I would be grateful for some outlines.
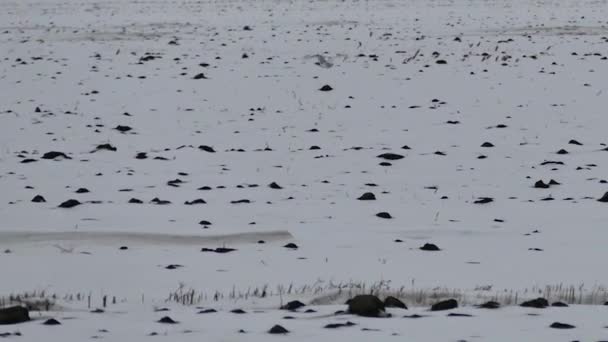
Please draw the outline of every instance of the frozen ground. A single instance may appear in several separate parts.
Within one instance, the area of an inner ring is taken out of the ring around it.
[[[382,284],[383,291],[405,293],[450,292],[469,305],[495,297],[507,302],[540,294],[573,303],[600,304],[607,300],[605,267],[608,215],[608,203],[598,201],[608,189],[607,85],[608,59],[607,1],[418,1],[145,1],[109,0],[93,1],[22,0],[0,2],[0,250],[0,295],[40,292],[62,298],[63,310],[44,314],[74,319],[57,328],[66,341],[80,341],[104,327],[112,340],[138,340],[154,330],[173,339],[222,340],[248,340],[253,337],[235,333],[242,328],[260,336],[285,314],[276,310],[284,296],[319,302],[318,311],[331,314],[345,298],[332,295],[337,287]],[[292,330],[289,339],[370,339],[370,333],[388,337],[394,332],[418,341],[556,341],[608,339],[607,307],[582,305],[535,312],[513,307],[490,313],[464,306],[475,318],[435,316],[431,319],[357,320],[358,326],[330,332],[320,328],[333,320],[295,320],[282,324]],[[199,319],[194,308],[163,302],[181,284],[199,295],[196,305],[217,307],[222,312]],[[118,299],[103,316],[86,314],[87,301],[73,299],[78,294],[91,295],[95,307],[104,295]],[[156,325],[152,305],[175,305],[170,315],[184,323],[170,329]],[[49,329],[34,322],[18,327],[24,340],[37,340]],[[261,304],[266,312],[225,319],[234,306],[252,310]],[[558,331],[547,327],[555,320],[573,324],[578,328]],[[414,312],[425,311],[428,300],[408,302]],[[62,151],[68,158],[43,159],[44,153]],[[384,161],[378,154],[399,153],[404,159]],[[201,252],[201,248],[235,248],[229,253]],[[442,250],[429,253],[418,248],[432,242]],[[533,187],[538,180],[559,182],[545,189]],[[267,287],[267,298],[243,295]],[[58,206],[71,198],[82,204],[69,209]],[[373,192],[376,201],[357,200],[365,192]],[[390,220],[375,216],[381,212],[390,212]],[[379,328],[381,332],[362,332],[360,328]],[[474,203],[481,198],[492,198],[492,203]],[[31,202],[39,194],[46,202]],[[297,249],[282,247],[295,242]]]

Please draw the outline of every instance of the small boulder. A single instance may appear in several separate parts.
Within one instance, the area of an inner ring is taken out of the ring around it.
[[[305,306],[305,304],[297,300],[293,301],[292,301],[282,306],[281,309],[284,310],[294,311],[300,308]]]
[[[393,153],[384,153],[377,156],[379,158],[389,160],[398,160],[404,158],[404,156],[399,154]]]
[[[391,296],[389,296],[385,298],[384,302],[384,306],[387,308],[398,308],[407,310],[408,309],[405,303],[404,303],[400,300],[398,298]]]
[[[36,195],[31,201],[31,202],[36,203],[45,203],[46,201],[46,200],[43,196],[39,195]]]
[[[544,189],[548,189],[550,186],[551,185],[544,183],[541,179],[534,184],[534,188]]]
[[[80,202],[74,199],[70,199],[64,202],[59,205],[59,208],[72,208],[82,204]]]
[[[458,302],[454,299],[450,299],[448,300],[440,301],[440,302],[433,304],[430,310],[433,311],[438,311],[449,310],[453,309],[458,308]]]
[[[493,301],[489,301],[487,302],[482,304],[478,306],[479,308],[486,309],[496,309],[500,308],[500,304],[497,302]]]
[[[279,325],[275,325],[267,332],[270,334],[288,334],[289,332],[287,329]]]
[[[380,218],[387,219],[392,219],[392,217],[390,213],[386,212],[379,212],[381,213],[377,213],[376,216]]]
[[[19,306],[11,307],[0,309],[0,325],[18,324],[19,323],[26,322],[30,320],[29,313],[29,309]]]
[[[351,314],[367,317],[379,317],[385,314],[385,304],[377,297],[373,295],[358,295],[348,301],[348,312]]]
[[[376,198],[374,194],[370,192],[367,192],[363,194],[358,198],[356,199],[363,201],[376,200]]]
[[[323,86],[318,90],[326,92],[331,91],[334,89],[329,85],[325,85]]]
[[[608,203],[608,192],[606,192],[601,198],[597,200],[599,202]]]
[[[436,245],[431,243],[425,243],[421,248],[420,246],[420,250],[427,251],[438,251],[442,250]]]
[[[73,159],[65,154],[66,153],[56,151],[52,151],[44,154],[41,158],[44,159],[55,159],[60,157],[66,159]]]
[[[545,308],[549,306],[549,302],[544,298],[537,298],[535,299],[526,301],[519,305],[522,307],[538,308],[541,309]]]
[[[572,329],[576,328],[575,326],[570,324],[557,322],[555,322],[550,325],[550,328],[557,329]]]
[[[61,325],[61,323],[57,320],[53,318],[47,320],[42,324],[45,325],[50,326]]]
[[[170,317],[168,316],[164,316],[158,321],[157,321],[158,323],[169,324],[177,324],[178,322],[174,320]]]

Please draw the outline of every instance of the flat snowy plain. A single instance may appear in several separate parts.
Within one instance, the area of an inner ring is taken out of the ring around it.
[[[608,341],[607,273],[608,203],[598,201],[608,189],[608,5],[607,1],[533,0],[290,1],[264,0],[187,1],[67,0],[5,0],[0,2],[0,250],[0,302],[8,304],[9,296],[26,295],[55,302],[50,311],[32,312],[33,322],[0,328],[0,333],[20,331],[8,339],[82,341],[94,337],[114,341],[226,341],[309,340],[510,341]],[[334,314],[351,294],[371,291],[401,296],[410,310],[390,309],[393,318],[376,319]],[[460,318],[427,311],[431,302],[455,296],[462,306],[452,312],[474,315]],[[516,306],[523,300],[540,296],[572,304],[567,308],[528,309]],[[308,303],[317,313],[291,313],[277,309],[292,298]],[[491,312],[473,307],[492,298],[504,306]],[[286,336],[269,336],[266,331],[276,323],[291,331]],[[322,329],[325,324],[350,321],[357,325],[336,330]],[[229,253],[201,252],[201,248],[235,248]],[[552,322],[573,324],[575,329],[550,329]],[[155,322],[167,314],[180,324],[170,325]],[[61,326],[40,325],[48,316],[60,320]],[[104,313],[88,313],[101,306],[104,295],[109,299]],[[386,152],[401,155],[397,161],[377,157]],[[427,242],[437,245],[441,251],[419,250]],[[218,313],[198,314],[199,307],[217,309]],[[70,198],[81,205],[60,208]],[[370,191],[376,200],[357,199]],[[418,319],[402,318],[414,314],[429,316]],[[230,313],[239,307],[247,314]]]

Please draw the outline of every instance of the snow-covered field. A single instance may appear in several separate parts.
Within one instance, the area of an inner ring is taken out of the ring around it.
[[[286,340],[385,340],[395,334],[413,341],[595,341],[608,338],[608,297],[607,252],[608,201],[599,201],[608,190],[608,18],[607,1],[441,0],[296,1],[270,0],[183,1],[79,0],[0,0],[0,253],[0,304],[13,295],[55,298],[56,306],[39,315],[58,318],[64,324],[50,328],[36,321],[0,330],[22,332],[21,342],[57,336],[68,342],[96,337],[119,341],[145,341],[153,331],[172,340],[267,340],[266,330],[278,323],[291,330]],[[394,318],[375,319],[332,315],[350,295],[371,290],[404,298],[410,311],[390,310]],[[469,318],[427,312],[428,305],[439,298],[456,297]],[[537,295],[574,304],[570,308],[526,309],[514,305]],[[291,315],[276,308],[294,298],[311,304],[317,313]],[[473,306],[494,298],[507,306],[495,312]],[[322,329],[325,324],[349,320],[358,325],[335,330]],[[549,329],[554,321],[574,324],[575,330]],[[154,322],[167,314],[181,324],[168,326]],[[109,299],[104,314],[87,313],[102,304],[104,295]],[[197,306],[217,309],[219,313],[197,315]],[[225,253],[201,252],[201,248],[232,248]],[[441,251],[419,250],[426,242],[437,245]],[[429,315],[420,319],[400,318],[412,314]],[[358,199],[369,191],[376,200]],[[71,198],[76,207],[59,207]],[[247,315],[229,313],[241,307]],[[153,312],[163,306],[172,311]]]

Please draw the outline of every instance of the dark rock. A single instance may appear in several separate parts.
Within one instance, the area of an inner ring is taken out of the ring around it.
[[[118,249],[121,250],[128,250],[128,247],[126,246],[122,246]]]
[[[207,79],[207,78],[204,73],[200,73],[196,75],[192,78],[196,80],[203,79]]]
[[[565,303],[561,302],[555,302],[550,305],[553,307],[568,307],[569,305]]]
[[[408,309],[405,303],[404,303],[400,300],[398,298],[391,296],[389,296],[385,298],[384,302],[384,306],[387,308],[399,308],[407,310]]]
[[[170,317],[168,316],[164,316],[158,321],[157,321],[158,323],[171,324],[177,324],[178,322],[174,320]]]
[[[97,151],[102,150],[113,151],[117,151],[117,148],[108,143],[104,144],[101,144],[96,147],[96,149]]]
[[[199,310],[198,314],[202,314],[215,313],[218,311],[214,309],[205,309],[200,311]]]
[[[562,155],[570,153],[568,151],[564,149],[560,149],[560,150],[556,152],[557,154]]]
[[[420,250],[427,251],[438,251],[442,250],[436,245],[431,243],[425,243],[421,248],[420,246]]]
[[[597,201],[605,203],[608,203],[608,192],[606,192],[602,197],[597,200]]]
[[[247,199],[240,199],[242,200],[237,200],[229,202],[232,204],[246,204],[251,203],[251,201]]]
[[[545,183],[541,180],[539,180],[534,184],[534,188],[547,189],[551,186],[550,185]]]
[[[449,317],[472,317],[474,316],[470,314],[456,313],[450,313],[446,316]]]
[[[488,142],[484,142],[481,146],[481,147],[488,148],[494,147],[494,145],[492,143]]]
[[[289,331],[283,327],[279,325],[275,325],[267,332],[270,334],[285,334],[289,333]]]
[[[82,204],[80,202],[74,199],[70,199],[64,202],[59,205],[59,208],[72,208]]]
[[[393,153],[384,153],[379,155],[376,157],[388,160],[398,160],[404,158],[404,156],[402,155],[397,154]]]
[[[569,141],[568,144],[577,145],[581,146],[584,145],[576,140],[573,139]]]
[[[100,313],[104,313],[106,312],[102,309],[97,308],[97,309],[90,311],[91,313],[102,314]]]
[[[119,125],[114,128],[114,129],[120,132],[124,133],[132,130],[132,128],[128,126]]]
[[[500,304],[497,302],[493,301],[489,301],[487,302],[482,304],[478,306],[479,308],[488,309],[496,309],[500,308]]]
[[[305,306],[305,304],[297,300],[293,301],[291,301],[281,307],[282,310],[285,310],[294,311],[300,308]]]
[[[198,148],[203,151],[211,153],[215,153],[216,152],[212,147],[205,145],[200,145]]]
[[[476,204],[485,204],[493,202],[493,198],[485,197],[481,197],[477,200],[473,202]]]
[[[29,309],[19,306],[9,307],[0,309],[0,325],[5,325],[16,324],[26,322],[30,320],[29,313]]]
[[[572,329],[577,328],[573,325],[572,325],[565,323],[555,322],[550,325],[550,328],[557,329]]]
[[[325,85],[323,86],[318,90],[326,92],[329,91],[333,90],[333,88],[332,87],[328,85]]]
[[[403,318],[407,318],[416,319],[426,317],[426,316],[419,315],[417,314],[412,314],[414,315],[409,315],[403,316]]]
[[[171,204],[171,202],[167,200],[162,200],[156,197],[157,198],[152,199],[151,202],[151,203],[159,205],[164,205]]]
[[[135,198],[131,198],[128,202],[128,203],[133,204],[142,204],[143,202],[142,200]]]
[[[549,302],[546,299],[542,298],[537,298],[535,299],[523,302],[523,303],[519,305],[522,307],[541,308],[545,308],[549,306]]]
[[[383,302],[377,297],[372,295],[358,295],[348,301],[348,312],[351,314],[367,317],[379,317],[384,314],[385,310],[385,306]]]
[[[401,147],[401,149],[408,150],[412,149],[407,145],[405,145]]]
[[[165,269],[172,270],[177,269],[183,267],[183,265],[175,264],[171,264],[167,266],[166,265]]]
[[[371,200],[376,200],[376,198],[374,194],[370,192],[366,192],[358,198],[356,199],[364,201]]]
[[[440,60],[436,60],[436,64],[443,65],[447,64],[447,61],[446,61],[442,59],[438,59]]]
[[[44,322],[43,321],[43,325],[53,326],[56,325],[61,325],[61,323],[57,320],[53,318],[52,318],[50,319],[49,319]]]
[[[283,246],[284,248],[293,249],[298,249],[298,246],[294,243],[289,243]]]
[[[379,212],[381,213],[377,213],[376,216],[380,218],[387,219],[392,219],[392,215],[391,217],[390,213],[386,212]]]
[[[62,152],[52,151],[44,154],[41,158],[44,159],[55,159],[59,157],[61,157],[67,159],[73,159],[64,153]]]
[[[208,226],[213,224],[209,221],[205,220],[202,220],[198,223],[201,225],[203,225]]]
[[[548,184],[551,185],[560,185],[562,184],[558,182],[553,179],[551,179]]]
[[[90,191],[88,189],[84,188],[80,188],[78,189],[74,192],[80,194],[85,193],[89,193]]]
[[[233,309],[235,310],[231,310],[230,312],[236,314],[246,314],[246,312],[244,310],[240,309]]]
[[[45,203],[46,201],[44,197],[40,195],[36,195],[31,201],[31,202],[36,203]]]
[[[139,152],[139,154],[138,152],[135,158],[137,159],[144,160],[142,159],[147,159],[147,153],[143,152]]]
[[[458,307],[458,302],[454,299],[451,299],[447,300],[441,301],[432,305],[430,310],[433,311],[438,311],[449,310],[454,309]]]
[[[275,182],[270,183],[268,186],[270,187],[268,188],[275,189],[283,189],[282,187]]]
[[[328,324],[323,327],[326,329],[335,329],[343,327],[348,327],[355,326],[356,324],[352,322],[348,321],[345,323],[338,323]]]
[[[205,202],[204,200],[199,198],[191,201],[187,201],[183,204],[188,205],[193,205],[202,204],[206,204],[206,200]]]
[[[19,163],[26,164],[34,162],[38,162],[37,161],[36,159],[26,158],[28,159],[24,159]]]

